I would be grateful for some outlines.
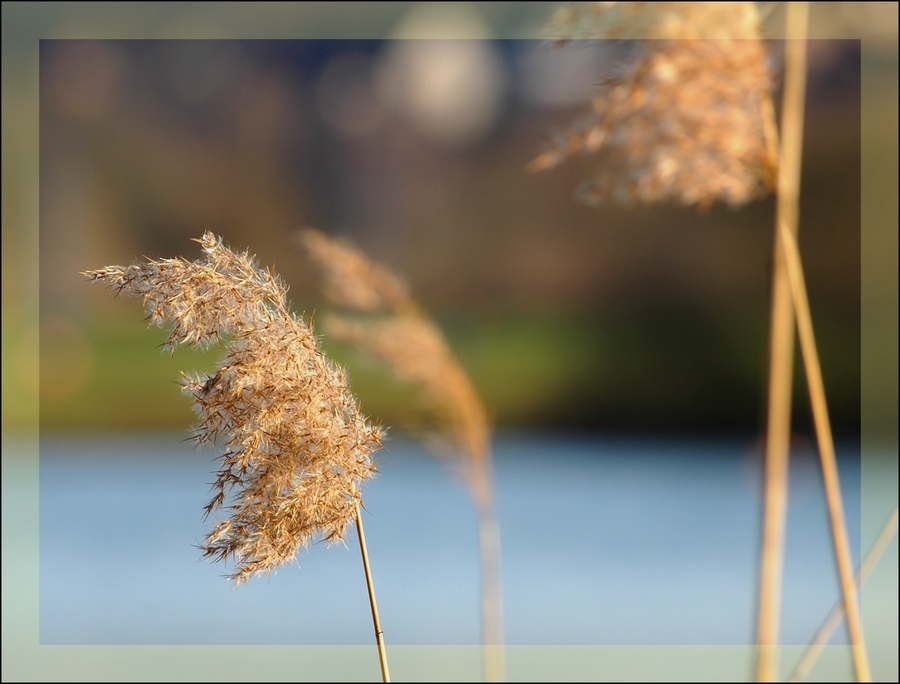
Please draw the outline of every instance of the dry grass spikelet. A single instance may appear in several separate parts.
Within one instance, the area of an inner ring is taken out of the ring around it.
[[[388,364],[398,380],[417,387],[423,406],[432,417],[443,440],[438,440],[438,447],[448,442],[452,452],[457,452],[462,458],[452,460],[462,471],[461,475],[480,502],[485,496],[482,470],[489,453],[489,433],[487,416],[468,375],[448,348],[442,333],[435,324],[423,317],[412,314],[401,314],[377,320],[358,320],[332,313],[324,320],[330,336],[365,352]]]
[[[364,312],[374,312],[388,308],[398,311],[407,311],[416,308],[406,284],[388,269],[373,263],[362,253],[328,237],[320,231],[309,229],[300,233],[304,245],[322,267],[324,282],[323,288],[328,299],[340,306]]]
[[[606,39],[637,38],[636,54],[603,83],[601,92],[593,100],[591,113],[559,137],[527,167],[534,172],[553,167],[577,152],[595,155],[598,170],[594,179],[579,190],[580,198],[591,204],[605,199],[648,202],[671,200],[688,205],[708,206],[719,199],[735,207],[767,193],[773,188],[777,170],[777,137],[771,100],[771,83],[755,3],[665,3],[613,2],[572,4],[561,9],[549,31],[559,42],[574,38]]]
[[[486,412],[467,374],[453,354],[440,330],[412,299],[405,284],[389,270],[372,262],[358,250],[346,243],[332,239],[317,230],[309,229],[301,233],[302,243],[323,272],[325,294],[335,304],[349,311],[324,316],[324,325],[330,337],[350,345],[388,365],[398,380],[415,386],[424,407],[437,425],[439,434],[444,436],[461,458],[452,461],[462,469],[462,476],[472,490],[476,501],[483,502],[489,488],[485,480],[485,469],[489,456],[489,430]]]
[[[248,252],[237,254],[210,232],[199,239],[204,254],[200,260],[166,259],[125,267],[113,266],[84,273],[94,282],[106,282],[112,289],[142,298],[150,323],[174,326],[165,346],[172,351],[177,344],[204,345],[222,341],[226,353],[211,376],[184,376],[183,391],[192,397],[199,420],[193,431],[196,442],[223,443],[224,451],[206,514],[223,511],[228,516],[213,526],[201,547],[205,558],[234,561],[234,571],[227,576],[238,584],[294,559],[299,548],[320,537],[330,542],[342,540],[361,500],[361,486],[377,470],[370,454],[380,446],[381,429],[366,422],[349,387],[345,373],[322,354],[311,327],[289,310],[286,286],[274,275],[258,268]]]

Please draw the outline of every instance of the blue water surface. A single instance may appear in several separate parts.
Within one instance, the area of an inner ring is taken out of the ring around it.
[[[505,642],[512,644],[753,644],[761,510],[759,454],[754,444],[739,440],[673,442],[507,433],[495,439],[494,452],[502,551]],[[355,530],[342,545],[316,544],[299,554],[298,562],[236,588],[221,576],[229,567],[200,560],[199,544],[209,528],[202,516],[217,455],[213,448],[195,449],[176,433],[101,436],[43,435],[40,456],[40,632],[42,644],[370,644],[372,623]],[[419,443],[396,437],[378,455],[380,475],[366,488],[364,522],[382,624],[389,644],[475,644],[480,642],[479,569],[476,517],[467,492],[446,463],[428,455]],[[811,450],[801,451],[792,460],[782,631],[783,643],[807,643],[839,594],[819,469]],[[860,470],[858,445],[839,449],[840,474],[854,558],[859,559]]]

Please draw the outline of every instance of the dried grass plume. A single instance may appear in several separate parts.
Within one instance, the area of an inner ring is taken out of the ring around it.
[[[319,538],[332,542],[342,540],[361,500],[361,487],[377,470],[370,454],[380,446],[381,429],[368,423],[360,413],[344,372],[324,356],[309,325],[289,310],[286,287],[278,277],[258,267],[248,252],[234,253],[209,231],[199,240],[204,252],[200,260],[163,259],[125,267],[113,266],[83,273],[94,282],[104,282],[115,290],[141,298],[150,322],[161,327],[172,323],[173,329],[164,346],[171,351],[179,344],[206,345],[222,343],[226,351],[212,376],[184,376],[183,391],[192,397],[199,421],[194,430],[194,440],[225,445],[206,515],[220,510],[226,517],[214,525],[201,547],[205,558],[234,561],[234,570],[227,576],[238,584],[294,559],[300,546]]]
[[[416,386],[423,407],[460,458],[453,461],[463,469],[462,476],[480,501],[485,495],[481,472],[489,455],[489,432],[487,415],[470,379],[449,348],[441,331],[413,300],[405,283],[387,269],[370,261],[366,256],[349,244],[333,239],[314,229],[307,229],[300,233],[301,241],[323,273],[325,294],[332,303],[342,308],[347,313],[332,313],[322,318],[329,337],[347,344],[385,363],[399,381]]]
[[[710,3],[706,2],[650,3],[638,2],[596,2],[567,4],[556,15],[548,33],[560,43],[573,39],[637,39],[634,56],[624,61],[601,86],[588,115],[554,140],[550,148],[527,166],[533,172],[554,167],[577,152],[593,155],[597,170],[594,179],[579,189],[580,198],[591,204],[605,199],[651,202],[668,200],[705,206],[719,200],[736,207],[773,190],[777,169],[777,136],[772,105],[770,77],[755,2]]]

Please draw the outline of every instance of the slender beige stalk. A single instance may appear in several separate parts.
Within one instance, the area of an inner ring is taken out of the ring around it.
[[[369,562],[360,507],[357,502],[355,513],[360,547],[373,619],[376,641],[378,649],[383,682],[390,682],[390,678],[383,634],[381,627]]]
[[[793,235],[798,231],[800,178],[806,75],[806,28],[809,4],[793,2],[788,5],[786,64],[778,181],[769,352],[769,384],[765,471],[765,497],[762,547],[761,552],[758,626],[757,681],[776,681],[778,668],[778,650],[787,506],[794,342],[794,313],[783,248],[778,233],[782,223]]]
[[[819,448],[835,553],[844,599],[854,659],[857,681],[868,682],[871,678],[860,617],[856,583],[853,577],[853,562],[846,527],[836,459],[821,370],[815,342],[814,334],[800,257],[795,238],[788,229],[786,224],[781,223],[779,233],[785,252],[787,268],[797,316],[797,325]]]
[[[788,681],[793,682],[801,681],[806,677],[821,653],[825,645],[846,613],[843,600],[837,602],[831,612],[823,623],[815,638],[805,652]],[[856,574],[855,579],[857,586],[861,588],[897,531],[898,525],[898,508],[895,507],[893,514],[889,518]]]
[[[500,531],[497,519],[494,497],[493,474],[490,461],[486,461],[482,467],[484,473],[473,493],[478,523],[481,589],[483,650],[485,680],[489,682],[499,682],[505,680],[502,613],[502,587],[500,549]]]

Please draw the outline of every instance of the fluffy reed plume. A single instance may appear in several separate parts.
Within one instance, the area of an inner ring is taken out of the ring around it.
[[[211,376],[184,375],[183,391],[192,397],[199,422],[193,430],[196,442],[225,443],[207,515],[221,509],[227,516],[212,528],[201,547],[205,558],[234,561],[234,571],[227,576],[238,584],[294,559],[299,547],[319,537],[331,542],[342,540],[359,507],[362,484],[376,473],[371,453],[380,446],[381,430],[365,421],[349,388],[345,373],[322,354],[310,326],[289,310],[286,287],[277,276],[258,268],[247,252],[236,254],[208,231],[200,240],[204,256],[193,263],[184,259],[164,259],[126,267],[112,266],[83,273],[95,282],[104,282],[115,290],[141,298],[151,324],[174,326],[164,346],[172,352],[178,344],[205,345],[222,342],[226,353]]]
[[[342,341],[386,364],[399,380],[414,385],[425,410],[438,429],[437,437],[469,488],[478,515],[482,570],[482,600],[483,640],[486,646],[486,678],[490,681],[502,679],[502,658],[497,648],[502,642],[502,631],[499,565],[499,530],[496,519],[489,425],[484,408],[468,376],[449,348],[441,331],[421,310],[412,298],[406,285],[390,271],[370,261],[364,254],[347,244],[332,239],[317,230],[304,230],[300,236],[302,243],[324,273],[324,293],[332,303],[349,311],[345,314],[332,314],[323,318],[329,337]]]
[[[440,435],[450,438],[448,446],[455,446],[463,458],[455,460],[463,469],[463,476],[479,501],[484,497],[483,464],[490,459],[488,419],[479,398],[466,373],[449,348],[440,329],[425,315],[411,297],[407,287],[398,277],[383,267],[372,263],[362,253],[315,230],[307,230],[302,233],[303,243],[323,271],[325,296],[337,306],[365,314],[361,316],[333,314],[323,317],[330,337],[353,346],[388,364],[398,379],[415,385],[419,390],[422,403],[438,426]]]
[[[575,38],[605,39],[640,38],[634,46],[636,54],[614,70],[592,102],[592,112],[555,140],[550,148],[527,166],[533,172],[551,168],[578,152],[595,155],[597,175],[579,190],[580,199],[593,204],[605,199],[649,202],[669,200],[706,207],[718,199],[736,207],[773,189],[777,170],[777,151],[766,54],[759,36],[759,19],[753,2],[710,3],[700,2],[672,3],[598,2],[569,4],[557,13],[548,33],[560,42]]]

